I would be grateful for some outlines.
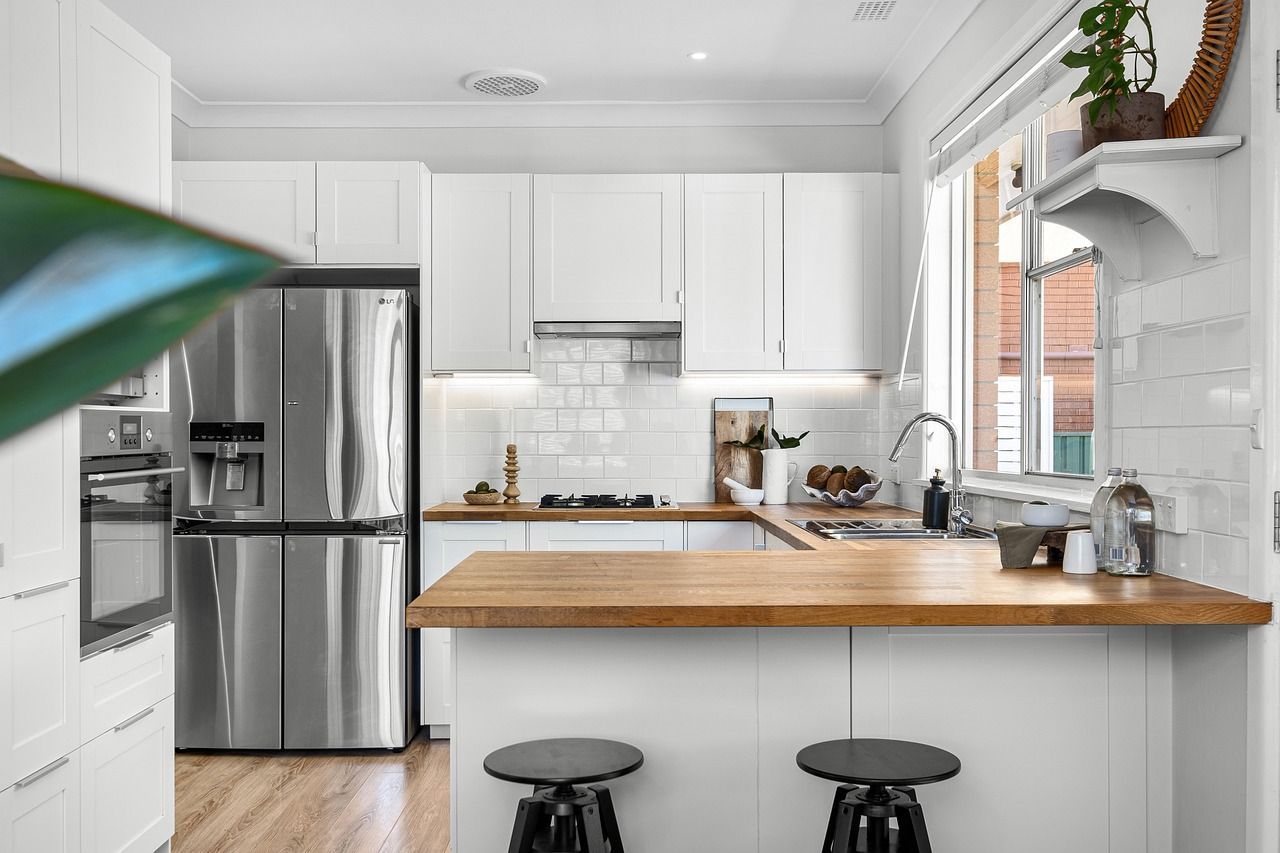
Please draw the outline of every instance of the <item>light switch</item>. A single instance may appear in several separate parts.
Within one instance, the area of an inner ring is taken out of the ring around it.
[[[1154,519],[1157,530],[1178,534],[1186,534],[1188,530],[1189,505],[1193,499],[1185,495],[1168,495],[1154,494],[1151,496],[1154,504]]]

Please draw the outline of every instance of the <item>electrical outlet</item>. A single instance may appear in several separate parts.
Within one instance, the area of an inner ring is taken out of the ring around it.
[[[1157,530],[1178,534],[1186,534],[1188,530],[1189,505],[1193,498],[1185,495],[1167,495],[1155,494],[1151,496],[1154,504],[1154,519]]]
[[[888,478],[890,482],[896,485],[900,485],[900,464],[895,462],[889,464],[889,476]]]

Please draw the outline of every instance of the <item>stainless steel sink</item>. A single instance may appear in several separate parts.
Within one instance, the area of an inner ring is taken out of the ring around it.
[[[995,538],[994,533],[985,529],[970,527],[962,534],[956,534],[950,531],[925,529],[919,519],[898,519],[853,520],[809,519],[788,519],[790,523],[806,531],[828,539],[852,541],[883,540],[905,541],[990,540]]]

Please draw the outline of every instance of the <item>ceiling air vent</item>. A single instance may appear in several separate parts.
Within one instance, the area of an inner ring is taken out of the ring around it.
[[[469,90],[487,95],[503,97],[519,97],[531,95],[540,91],[546,84],[545,78],[533,72],[514,69],[490,69],[473,73],[465,79],[464,86]]]
[[[897,0],[861,0],[857,5],[851,21],[855,22],[880,22],[888,20],[897,4]]]

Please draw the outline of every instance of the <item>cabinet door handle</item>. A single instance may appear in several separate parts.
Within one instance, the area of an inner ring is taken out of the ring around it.
[[[577,520],[576,523],[581,524],[610,525],[622,525],[635,523],[635,520],[619,520],[613,519],[611,520]]]
[[[62,581],[15,594],[14,599],[32,598],[64,588],[69,586],[70,581]]]
[[[113,653],[119,653],[142,643],[153,638],[153,634],[149,632],[112,648]]]
[[[64,756],[15,783],[15,788],[21,788],[26,787],[47,776],[69,763],[70,759],[69,756]]]
[[[140,721],[154,712],[154,707],[150,707],[128,719],[120,724],[114,727],[112,731],[119,732],[124,730]]]

